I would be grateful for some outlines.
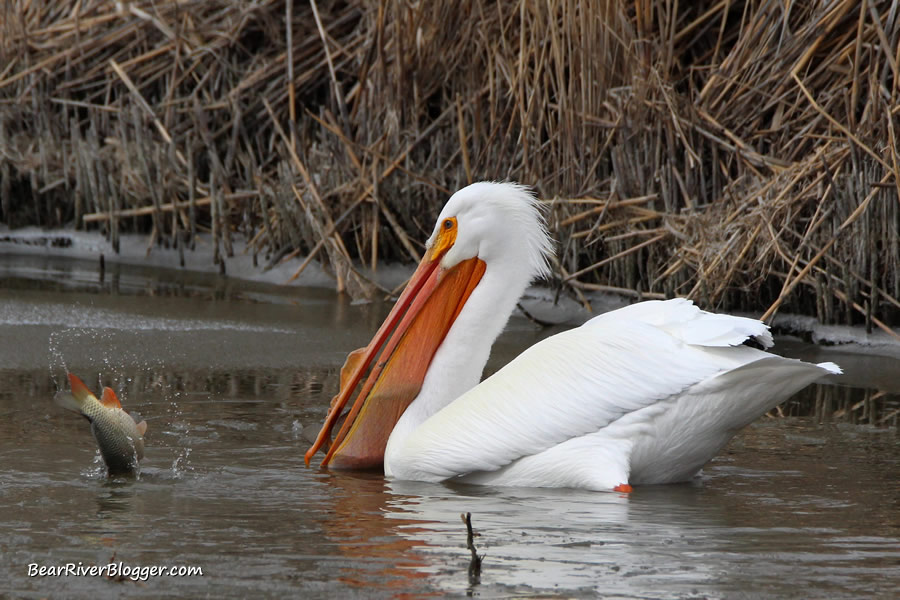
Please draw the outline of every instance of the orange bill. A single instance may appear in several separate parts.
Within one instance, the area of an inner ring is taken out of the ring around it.
[[[440,267],[440,260],[453,243],[441,245],[439,237],[437,245],[422,261],[392,310],[368,346],[350,354],[341,373],[341,387],[315,443],[305,454],[306,463],[331,437],[332,430],[348,401],[368,370],[368,375],[342,426],[331,443],[321,466],[354,469],[382,467],[387,441],[393,428],[409,404],[416,398],[435,353],[485,270],[485,263],[477,258],[468,259],[447,270]]]

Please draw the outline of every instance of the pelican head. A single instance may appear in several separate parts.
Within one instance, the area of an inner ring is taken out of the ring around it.
[[[553,243],[547,231],[542,206],[528,188],[514,183],[479,182],[468,186],[453,194],[440,213],[431,236],[426,243],[426,251],[434,256],[442,254],[440,267],[447,270],[466,260],[477,257],[489,268],[499,265],[507,269],[514,268],[526,275],[529,280],[549,274],[548,257],[553,249]]]
[[[487,358],[487,352],[524,290],[534,278],[548,274],[548,258],[553,249],[539,202],[527,188],[513,183],[478,182],[458,191],[446,203],[426,244],[425,254],[399,299],[369,345],[350,354],[341,372],[341,387],[317,439],[306,455],[306,463],[330,439],[332,430],[345,405],[368,371],[368,376],[321,464],[347,468],[368,468],[381,466],[389,435],[408,406],[417,398],[436,353],[447,336],[464,328],[471,334],[455,343],[462,348],[479,337],[481,347],[464,357],[468,362],[466,385],[475,385],[470,373],[480,373]]]

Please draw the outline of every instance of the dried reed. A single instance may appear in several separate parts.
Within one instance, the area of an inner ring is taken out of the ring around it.
[[[641,298],[687,295],[708,308],[756,310],[767,318],[780,309],[816,315],[824,322],[854,322],[889,330],[900,314],[900,170],[897,157],[900,8],[889,0],[724,0],[688,3],[638,0],[632,2],[439,0],[417,3],[347,1],[342,3],[150,1],[64,3],[7,1],[0,25],[0,205],[6,224],[101,226],[114,241],[120,230],[150,231],[152,243],[192,247],[194,233],[212,230],[223,269],[234,235],[242,235],[267,266],[303,255],[320,260],[335,274],[339,288],[363,297],[376,290],[354,263],[414,259],[447,193],[477,179],[513,179],[533,185],[549,204],[553,233],[560,241],[556,282],[580,295],[583,290],[619,290]]]

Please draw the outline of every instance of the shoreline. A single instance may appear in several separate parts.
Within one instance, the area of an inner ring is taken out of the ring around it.
[[[184,266],[180,265],[179,250],[155,245],[148,251],[147,236],[143,234],[121,234],[118,254],[101,233],[65,230],[44,230],[34,227],[12,230],[0,227],[0,256],[42,256],[92,261],[103,261],[114,264],[218,275],[220,271],[212,259],[213,248],[210,235],[197,235],[197,249],[184,251]],[[867,334],[863,326],[831,325],[819,323],[815,317],[788,313],[778,313],[769,325],[779,337],[793,337],[824,348],[836,347],[843,351],[869,353],[900,358],[900,341],[879,329]],[[594,311],[589,311],[574,298],[556,293],[545,285],[538,284],[530,287],[520,302],[520,311],[527,311],[526,317],[543,325],[558,326],[578,326],[593,316],[631,303],[631,299],[611,292],[591,292],[584,295]],[[298,278],[289,281],[302,259],[283,262],[270,269],[253,265],[253,258],[245,243],[235,240],[233,257],[222,257],[226,264],[224,277],[251,282],[264,283],[286,288],[303,287],[336,290],[336,279],[313,260]],[[358,266],[360,272],[385,288],[394,290],[404,283],[414,269],[414,264],[382,264],[376,273]],[[755,318],[760,316],[738,311],[733,314]]]

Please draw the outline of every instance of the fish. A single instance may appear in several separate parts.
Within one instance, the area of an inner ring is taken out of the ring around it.
[[[146,420],[137,421],[123,409],[120,401],[114,391],[109,387],[105,387],[99,400],[80,379],[72,373],[68,373],[71,392],[60,391],[55,398],[56,403],[66,409],[85,417],[91,423],[91,431],[97,443],[110,476],[133,475],[137,473],[139,462],[144,456],[144,438],[147,428]]]

